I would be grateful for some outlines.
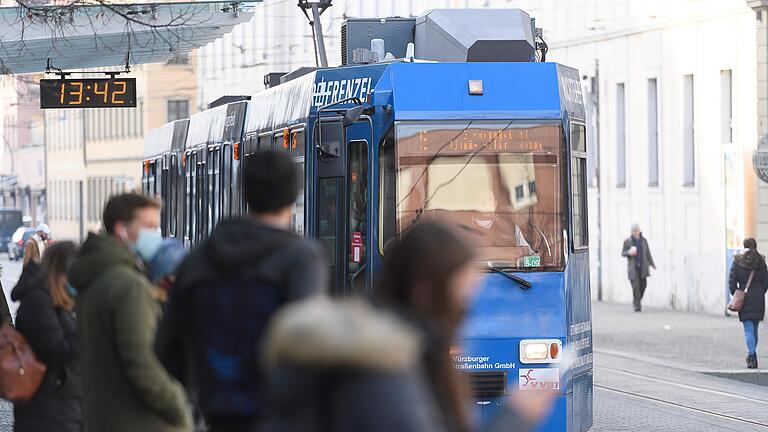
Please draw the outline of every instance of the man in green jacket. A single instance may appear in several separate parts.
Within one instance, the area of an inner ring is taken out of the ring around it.
[[[192,427],[184,390],[165,370],[153,352],[153,343],[160,308],[152,296],[152,287],[142,272],[141,257],[153,255],[159,245],[158,225],[160,204],[151,198],[132,193],[115,196],[107,202],[103,216],[105,234],[90,234],[69,272],[69,280],[78,291],[76,311],[81,348],[85,423],[88,432],[143,432],[190,431]]]

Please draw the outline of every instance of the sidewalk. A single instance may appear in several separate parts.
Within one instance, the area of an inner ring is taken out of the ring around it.
[[[767,322],[760,327],[759,335],[758,356],[761,369],[766,369],[765,373],[759,375],[747,370],[745,365],[746,349],[741,324],[736,317],[660,309],[646,308],[640,313],[633,312],[632,305],[593,302],[593,327],[594,349],[597,353],[603,352],[694,371],[711,373],[732,378],[744,379],[743,375],[749,375],[757,380],[758,376],[768,378],[768,334],[766,330]]]

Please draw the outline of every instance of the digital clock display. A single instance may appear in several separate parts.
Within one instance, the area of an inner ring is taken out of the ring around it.
[[[40,79],[40,105],[41,109],[57,108],[109,108],[136,107],[136,78],[127,78],[117,79],[104,78],[100,79]]]

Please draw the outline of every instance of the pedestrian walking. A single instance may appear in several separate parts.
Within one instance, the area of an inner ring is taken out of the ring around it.
[[[23,266],[26,266],[31,261],[38,263],[40,263],[44,252],[50,239],[51,231],[47,224],[42,223],[37,226],[36,233],[30,237],[25,246],[23,253]]]
[[[627,258],[628,266],[628,275],[633,291],[633,304],[635,312],[641,312],[642,307],[641,304],[647,285],[647,279],[650,274],[650,268],[656,269],[648,243],[646,239],[643,235],[638,224],[634,224],[631,229],[631,236],[624,241],[622,249],[622,256]]]
[[[765,293],[768,282],[768,274],[764,257],[758,252],[756,240],[748,237],[743,243],[745,251],[735,255],[729,277],[729,287],[731,294],[735,294],[737,290],[745,291],[745,297],[742,305],[738,313],[739,319],[742,322],[748,354],[746,359],[747,367],[754,369],[758,367],[758,362],[756,350],[758,342],[758,329],[760,321],[764,320],[765,310]]]
[[[477,280],[474,249],[450,227],[433,222],[419,222],[385,252],[384,275],[378,286],[379,297],[375,302],[376,307],[357,301],[336,302],[320,299],[289,306],[279,313],[270,327],[264,349],[270,380],[270,416],[266,432],[289,431],[293,432],[404,431],[451,432],[476,430],[470,415],[471,399],[462,375],[455,368],[450,352]],[[515,394],[483,432],[516,432],[529,430],[547,414],[554,400],[553,394],[533,392],[529,395]]]
[[[17,284],[12,293],[12,299],[20,302],[16,317],[16,329],[23,335],[38,358],[47,368],[45,375],[33,398],[27,403],[14,405],[14,430],[18,432],[78,432],[83,430],[81,378],[73,299],[66,274],[77,253],[77,246],[71,242],[60,242],[47,249],[41,265],[32,260],[24,269]]]
[[[151,258],[159,247],[162,240],[158,232],[160,204],[154,199],[132,193],[114,196],[107,202],[103,214],[104,234],[90,233],[69,273],[71,282],[77,290],[77,327],[82,349],[83,386],[85,425],[88,432],[191,431],[191,420],[183,387],[167,373],[155,355],[153,345],[160,307],[153,297],[153,288],[145,275],[142,261]]]
[[[279,152],[267,151],[251,155],[244,164],[243,185],[249,212],[248,218],[220,222],[208,239],[190,253],[179,269],[157,337],[157,352],[166,367],[187,386],[191,394],[199,396],[197,402],[212,432],[253,430],[263,417],[265,400],[263,380],[258,356],[264,327],[274,312],[285,303],[327,291],[328,267],[318,246],[290,231],[291,211],[298,193],[299,178],[297,169],[288,156]]]

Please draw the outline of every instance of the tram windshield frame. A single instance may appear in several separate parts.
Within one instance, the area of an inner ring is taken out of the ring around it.
[[[566,192],[564,179],[567,171],[566,142],[561,121],[481,120],[453,120],[449,121],[403,121],[395,123],[395,151],[388,165],[393,174],[386,180],[382,177],[382,196],[389,197],[390,210],[384,209],[382,216],[394,218],[394,226],[389,227],[390,234],[403,234],[416,220],[438,220],[460,227],[475,244],[479,261],[500,268],[517,271],[561,271],[565,265]]]

